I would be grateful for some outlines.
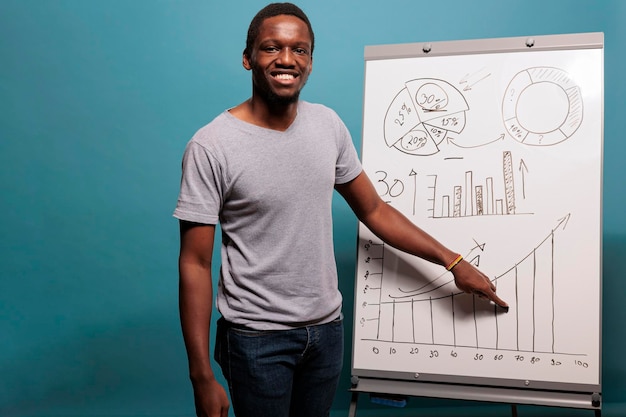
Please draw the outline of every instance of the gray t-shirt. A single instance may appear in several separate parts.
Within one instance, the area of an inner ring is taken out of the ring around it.
[[[174,215],[178,219],[207,224],[220,224],[222,232],[221,265],[216,307],[228,321],[261,330],[277,330],[328,322],[340,316],[342,300],[338,288],[332,233],[331,207],[334,185],[349,182],[361,174],[362,168],[348,130],[335,112],[325,106],[301,101],[295,121],[285,132],[262,128],[239,120],[226,111],[196,133],[187,145],[184,156],[180,195]]]

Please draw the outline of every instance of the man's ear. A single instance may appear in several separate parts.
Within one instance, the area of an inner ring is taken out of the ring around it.
[[[251,70],[251,65],[250,60],[246,53],[245,52],[242,56],[242,63],[243,67],[247,70]]]

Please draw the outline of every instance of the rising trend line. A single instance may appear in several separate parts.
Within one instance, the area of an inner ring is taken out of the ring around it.
[[[398,289],[404,295],[393,295],[389,294],[388,297],[392,299],[400,299],[421,296],[435,291],[454,282],[454,277],[430,289],[425,289],[433,285],[443,277],[448,276],[447,271],[431,281],[418,288],[410,290]],[[495,282],[499,279],[505,276],[510,272],[515,270],[520,264],[535,254],[536,250],[549,240],[553,239],[555,232],[560,228],[565,229],[572,213],[569,213],[557,220],[557,224],[541,242],[527,254],[506,271],[498,275],[490,281]],[[471,249],[465,259],[472,259],[473,263],[476,267],[480,257],[480,253],[473,258],[469,258],[476,249],[484,250],[485,244],[478,245]],[[450,295],[446,295],[439,297],[433,297],[432,300],[436,300],[450,297]],[[454,295],[463,293],[460,290],[452,294]]]

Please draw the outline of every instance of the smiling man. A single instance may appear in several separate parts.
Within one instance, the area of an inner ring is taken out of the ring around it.
[[[314,35],[308,19],[305,23],[301,18],[293,15],[281,15],[264,18],[264,13],[260,13],[252,23],[243,58],[243,66],[253,74],[253,98],[234,109],[235,113],[239,110],[249,113],[254,113],[247,105],[261,98],[275,105],[287,106],[292,105],[289,111],[295,112],[300,91],[304,86],[312,69],[314,43],[313,39]]]
[[[209,333],[213,294],[211,267],[216,224],[221,224],[222,240],[220,273],[216,301],[220,313],[215,344],[215,357],[226,379],[236,417],[328,417],[342,368],[343,347],[342,298],[339,292],[332,237],[332,197],[335,189],[344,197],[361,221],[387,243],[399,249],[449,268],[459,289],[478,294],[505,307],[488,278],[381,200],[363,170],[348,131],[334,110],[298,99],[313,67],[314,34],[307,16],[292,3],[276,3],[266,6],[251,20],[242,65],[252,73],[252,96],[246,101],[224,112],[196,133],[185,149],[180,193],[174,216],[180,220],[181,245],[179,257],[180,315],[198,416],[226,417],[230,403],[224,389],[216,380],[209,358]]]

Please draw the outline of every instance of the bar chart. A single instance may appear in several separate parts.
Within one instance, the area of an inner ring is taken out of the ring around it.
[[[474,172],[470,170],[466,171],[464,177],[450,190],[440,190],[438,183],[438,175],[429,175],[430,183],[428,187],[432,195],[430,199],[432,205],[429,211],[432,218],[454,218],[474,216],[493,215],[516,215],[516,185],[514,179],[513,157],[511,151],[503,151],[501,164],[503,172],[480,179],[475,176]],[[502,185],[496,189],[495,183]]]

